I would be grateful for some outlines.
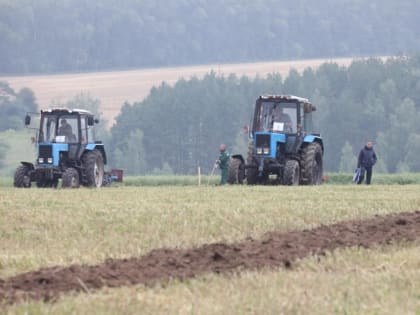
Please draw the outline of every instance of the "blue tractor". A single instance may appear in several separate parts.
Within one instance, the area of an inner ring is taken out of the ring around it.
[[[318,185],[322,183],[323,171],[323,156],[324,148],[322,139],[319,134],[313,132],[312,113],[316,108],[307,99],[295,96],[285,95],[263,95],[256,100],[252,129],[250,133],[251,140],[246,161],[242,155],[233,155],[229,165],[229,177],[228,182],[232,184],[241,184],[245,181],[250,185],[270,183],[288,185]]]
[[[104,174],[104,166],[107,162],[104,144],[100,141],[94,141],[94,125],[99,122],[90,111],[76,109],[72,110],[66,109],[41,110],[39,128],[35,128],[37,132],[36,142],[37,150],[37,158],[35,164],[28,162],[22,162],[15,172],[14,181],[14,187],[29,188],[34,181],[38,187],[57,187],[60,178],[63,188],[77,188],[81,185],[89,187],[100,187],[107,182]],[[31,117],[29,113],[25,118],[25,126],[30,127]]]

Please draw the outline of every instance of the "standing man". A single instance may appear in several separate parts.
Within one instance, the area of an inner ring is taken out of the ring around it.
[[[221,144],[219,148],[220,153],[219,158],[217,161],[217,163],[221,170],[221,178],[220,185],[223,185],[227,183],[228,177],[228,166],[230,158],[229,154],[226,150],[226,146],[225,144]]]
[[[359,180],[356,184],[360,184],[363,182],[365,173],[366,173],[366,184],[369,185],[371,184],[372,172],[373,165],[376,163],[377,159],[376,153],[373,149],[373,143],[370,139],[366,143],[365,147],[360,151],[358,158],[358,163],[357,167],[361,169],[361,174]]]

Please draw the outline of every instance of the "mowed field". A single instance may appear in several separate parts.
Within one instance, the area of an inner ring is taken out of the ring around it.
[[[4,295],[8,278],[44,267],[61,266],[48,273],[51,278],[38,277],[35,284],[46,288],[54,282],[60,282],[60,278],[53,278],[68,269],[75,279],[61,279],[81,284],[77,293],[63,293],[58,300],[46,302],[34,300],[2,306],[0,312],[8,314],[94,314],[333,314],[415,314],[420,312],[420,263],[419,240],[401,241],[393,231],[383,234],[385,244],[373,245],[368,248],[356,246],[346,247],[346,239],[336,250],[324,252],[321,256],[307,255],[284,266],[253,269],[240,264],[234,273],[210,272],[194,277],[160,281],[94,289],[76,270],[88,270],[83,265],[97,266],[110,258],[119,259],[157,254],[159,248],[177,249],[204,248],[203,244],[218,243],[211,258],[220,264],[224,259],[223,249],[232,243],[251,242],[266,238],[268,232],[285,233],[293,230],[315,235],[316,228],[325,229],[334,234],[335,228],[328,225],[347,220],[372,218],[389,214],[420,209],[420,185],[386,185],[358,186],[324,185],[313,187],[258,186],[116,187],[105,189],[54,190],[46,189],[17,189],[0,186],[0,300]],[[414,222],[396,218],[390,225],[415,232]],[[380,235],[381,226],[369,226],[368,232],[373,235]],[[287,251],[297,245],[291,241],[281,248]],[[165,262],[176,269],[178,265],[176,259]],[[354,235],[365,235],[355,227]],[[110,275],[119,276],[117,267]],[[262,242],[261,252],[266,243]]]
[[[195,76],[200,78],[213,71],[219,75],[228,75],[233,73],[239,76],[245,75],[252,77],[257,75],[264,76],[270,73],[279,73],[285,77],[292,68],[301,71],[308,67],[316,68],[326,62],[333,62],[346,67],[355,59],[351,58],[338,58],[334,59],[318,59],[289,61],[265,62],[234,64],[217,64],[181,67],[142,69],[134,70],[102,72],[25,76],[0,76],[0,81],[7,81],[16,91],[26,86],[34,91],[40,108],[48,108],[53,101],[63,102],[81,93],[89,93],[93,97],[101,100],[102,111],[106,119],[112,124],[113,120],[118,114],[124,102],[134,102],[141,101],[146,97],[153,86],[158,86],[163,82],[172,85],[178,80],[182,78],[188,79]]]

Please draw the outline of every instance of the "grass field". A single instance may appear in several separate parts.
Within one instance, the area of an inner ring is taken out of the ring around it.
[[[370,186],[338,185],[323,185],[318,187],[248,186],[215,187],[211,186],[118,187],[96,190],[89,189],[69,190],[32,189],[26,190],[0,186],[0,279],[42,267],[77,263],[96,264],[110,257],[119,258],[144,255],[156,247],[186,248],[219,241],[230,242],[244,239],[249,236],[258,238],[270,230],[286,231],[309,228],[353,218],[364,218],[379,214],[420,209],[420,185],[374,185]],[[73,296],[65,296],[56,303],[29,302],[4,308],[0,312],[11,314],[29,313],[34,314],[116,314],[216,314],[334,314],[414,314],[420,312],[420,257],[418,243],[405,244],[395,244],[371,250],[353,248],[338,250],[322,258],[311,257],[303,260],[292,270],[281,269],[272,271],[245,272],[229,277],[212,274],[183,282],[175,281],[168,284],[151,288],[140,286],[104,290]]]

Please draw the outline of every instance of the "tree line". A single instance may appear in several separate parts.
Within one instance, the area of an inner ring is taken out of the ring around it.
[[[111,167],[124,169],[125,173],[133,175],[152,174],[195,174],[199,165],[203,172],[209,172],[218,154],[219,143],[226,143],[230,152],[246,154],[249,140],[243,126],[250,125],[255,101],[260,94],[291,94],[309,98],[317,108],[314,114],[314,124],[323,137],[325,146],[325,169],[329,172],[351,172],[356,166],[357,154],[367,139],[373,140],[379,160],[375,170],[386,173],[405,172],[420,172],[420,110],[420,54],[392,58],[385,60],[375,58],[356,60],[348,68],[332,63],[325,63],[316,69],[308,68],[301,73],[292,69],[286,77],[274,73],[264,77],[254,77],[220,76],[213,72],[201,78],[181,79],[172,86],[164,82],[159,86],[152,88],[148,96],[142,101],[124,104],[111,130],[99,129],[99,138],[105,142],[107,153]],[[5,83],[0,83],[1,132],[7,129],[19,130],[23,128],[23,118],[26,111],[38,111],[34,93],[27,88],[16,92]],[[52,104],[52,106],[90,109],[101,119],[100,101],[87,94],[82,94],[63,104]],[[0,168],[8,148],[5,143],[0,143]]]
[[[403,56],[385,60],[371,59],[354,61],[348,68],[332,63],[325,63],[316,70],[308,68],[301,73],[293,70],[284,79],[278,74],[252,78],[232,76],[225,77],[210,73],[201,79],[195,78],[180,80],[173,87],[164,83],[152,89],[145,101],[124,105],[111,130],[111,160],[114,165],[124,169],[130,174],[144,174],[163,170],[179,174],[192,174],[200,165],[205,172],[210,170],[218,154],[217,150],[219,143],[227,143],[230,152],[246,154],[248,137],[243,132],[243,126],[249,123],[252,116],[255,99],[262,94],[292,94],[309,98],[317,108],[314,117],[315,126],[323,135],[325,146],[325,170],[348,172],[355,168],[357,155],[367,139],[373,139],[379,159],[377,170],[384,172],[420,172],[420,123],[420,54],[409,57]]]
[[[0,0],[0,73],[18,74],[87,71],[122,68],[166,66],[196,64],[326,57],[378,55],[383,54],[393,55],[403,52],[418,51],[420,47],[419,29],[420,25],[418,0],[372,0],[367,2],[360,0],[343,1],[327,0],[318,1],[304,0],[289,1],[285,0],[181,0],[177,1],[155,0],[123,0],[119,1],[99,0],[94,1],[80,0]]]
[[[33,91],[27,88],[16,91],[9,86],[6,82],[0,82],[0,109],[1,113],[0,118],[0,133],[9,129],[15,130],[19,130],[23,129],[23,118],[27,112],[33,112],[37,111],[37,105]],[[10,147],[6,142],[0,139],[0,170],[4,165],[3,161],[6,157],[6,154]]]

